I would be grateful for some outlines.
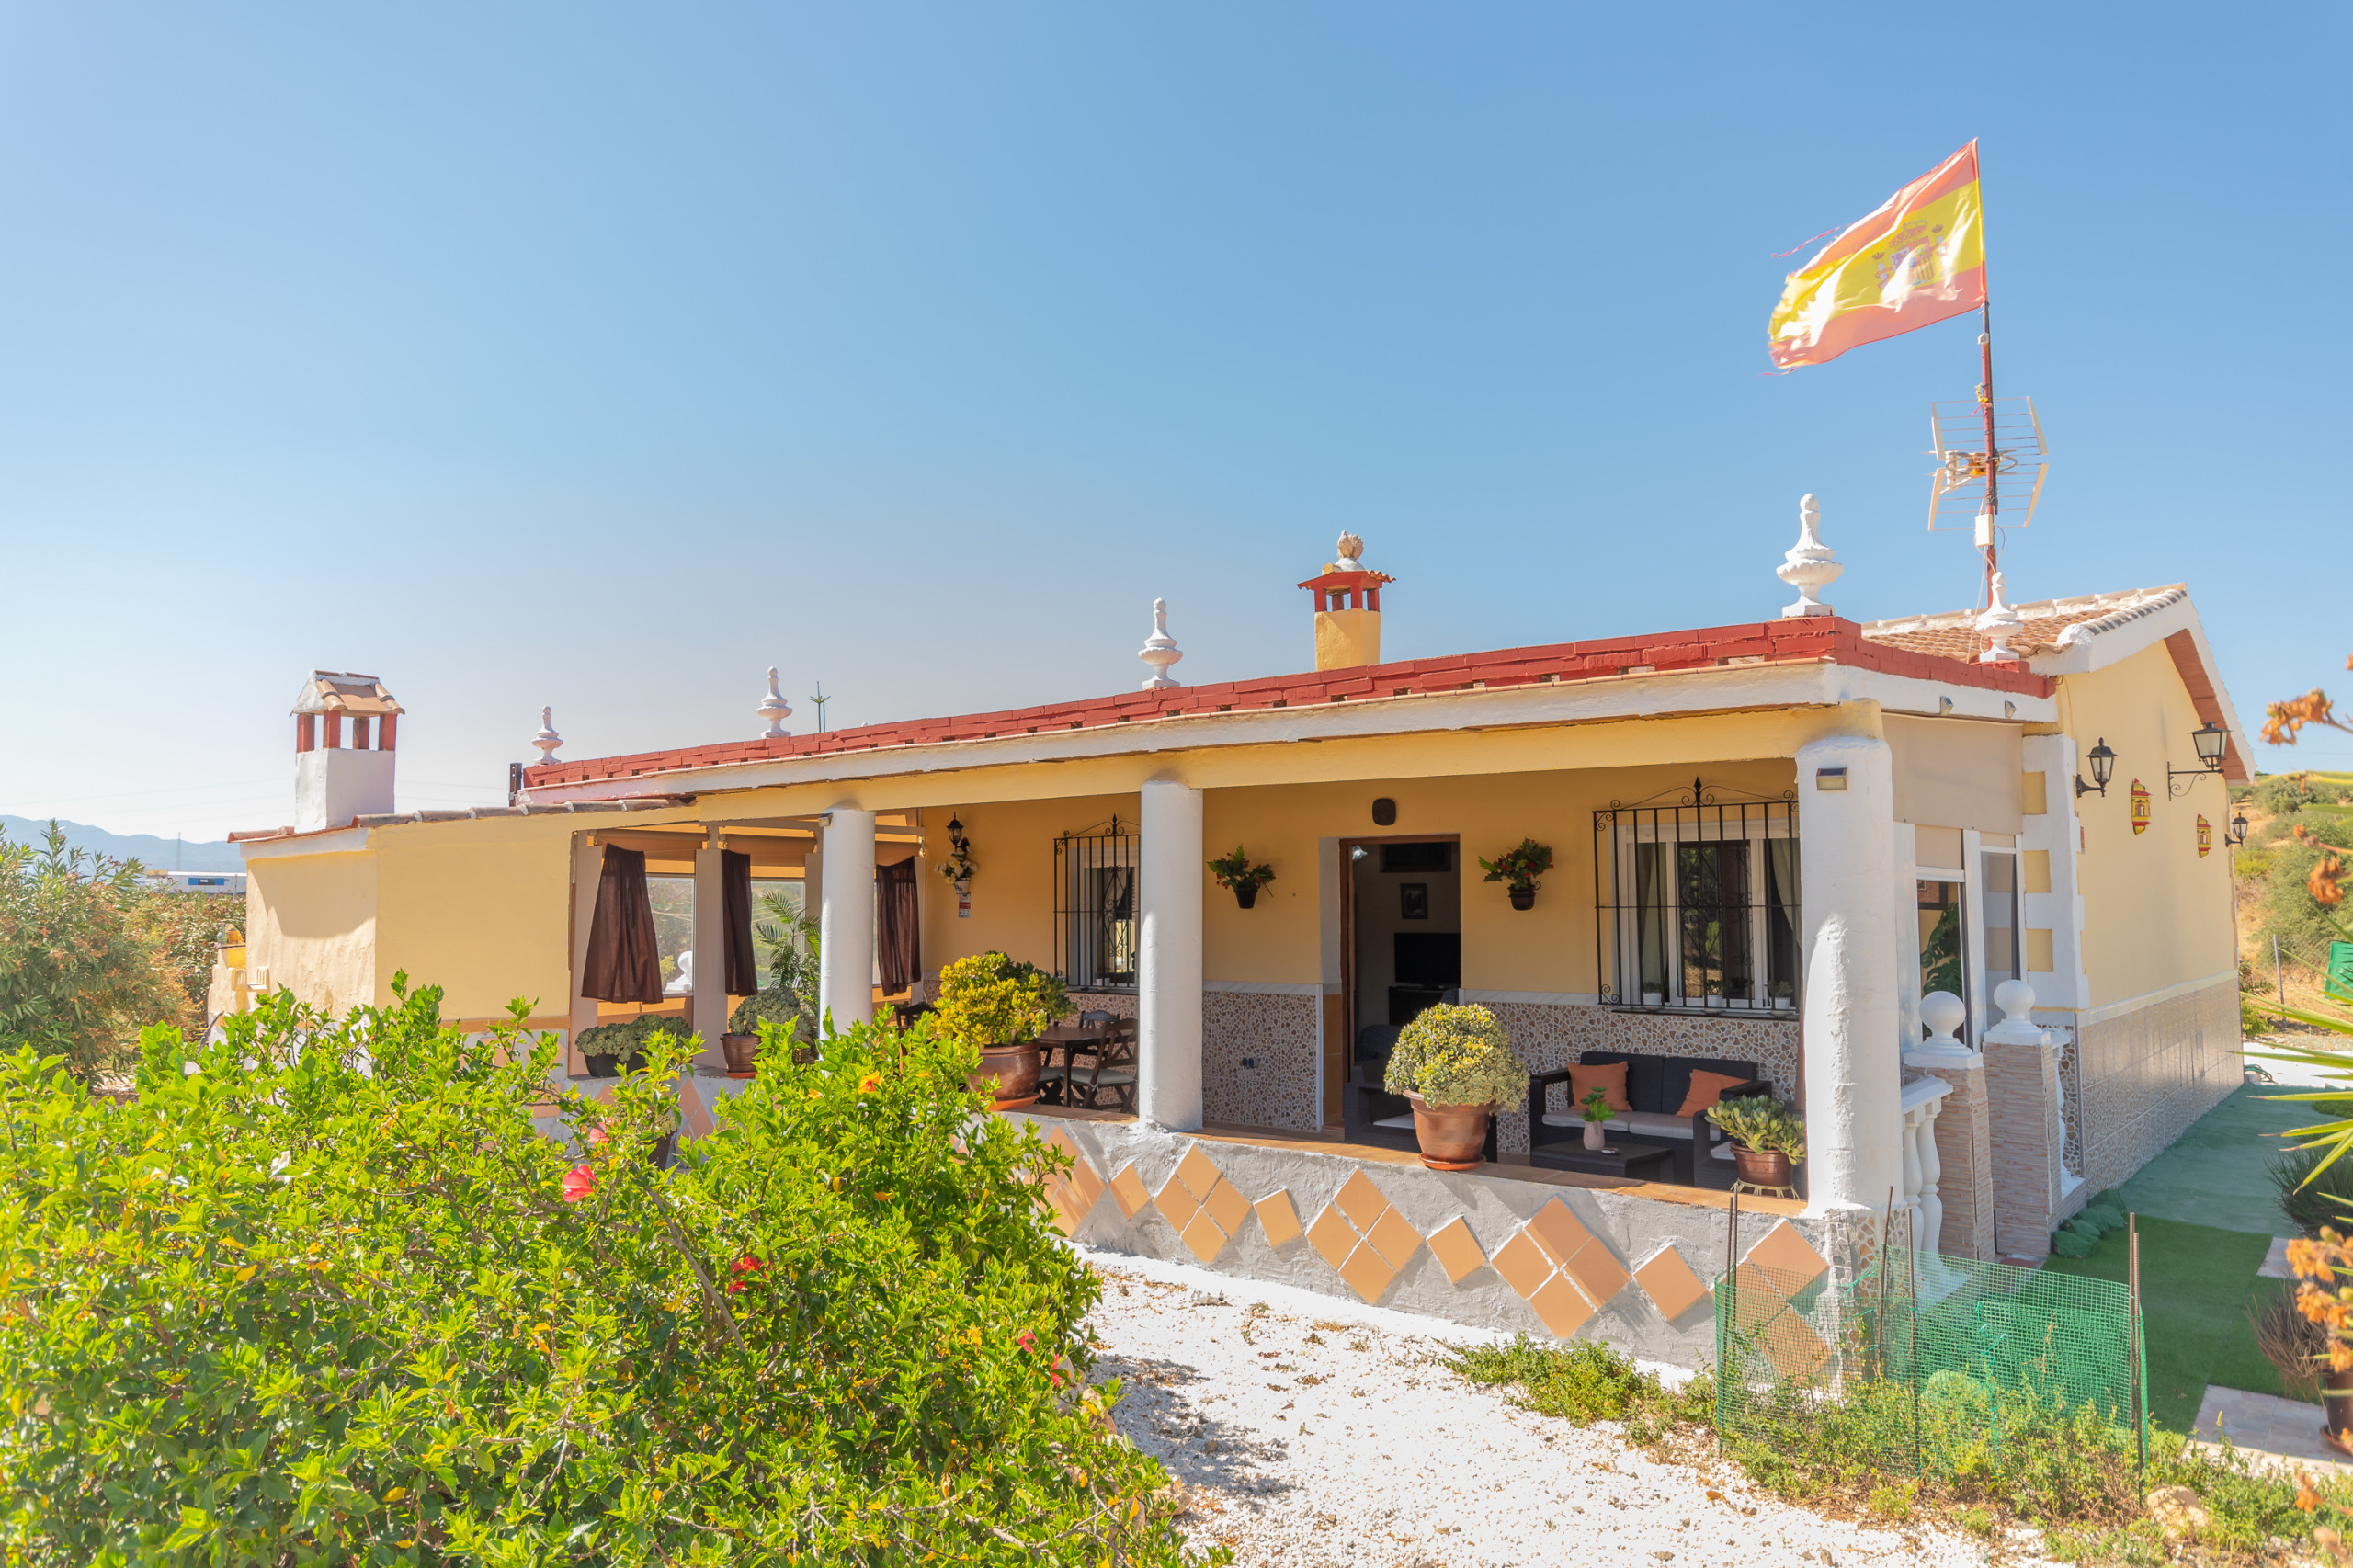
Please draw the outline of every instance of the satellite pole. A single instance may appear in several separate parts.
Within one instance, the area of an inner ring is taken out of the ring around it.
[[[1981,383],[1977,392],[1983,414],[1985,451],[1985,488],[1976,539],[1983,551],[1984,570],[1981,606],[1991,606],[1994,578],[1997,569],[1995,529],[1999,512],[1997,456],[1995,439],[1990,328],[1990,291],[1986,301],[1981,305]]]
[[[818,733],[822,734],[828,732],[824,705],[830,699],[822,692],[822,681],[814,682],[817,691],[808,699],[815,708]]]

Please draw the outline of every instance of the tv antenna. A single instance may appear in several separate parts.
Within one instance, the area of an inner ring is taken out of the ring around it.
[[[807,699],[814,706],[818,733],[827,733],[827,722],[824,706],[830,699],[822,691],[822,680],[814,683],[817,691]]]
[[[2001,528],[2030,526],[2048,472],[2049,451],[2031,398],[1993,398],[1989,307],[1981,314],[1981,381],[1975,399],[1933,403],[1931,425],[1933,469],[1928,528],[1932,531],[1971,530],[1985,563],[1979,604],[1990,604]],[[2013,502],[2006,515],[2000,504],[2006,475]],[[2023,506],[2017,504],[2022,487]]]

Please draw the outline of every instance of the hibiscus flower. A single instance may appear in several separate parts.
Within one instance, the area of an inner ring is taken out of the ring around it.
[[[563,1199],[567,1202],[576,1202],[589,1196],[593,1190],[596,1179],[595,1172],[589,1165],[585,1163],[573,1167],[563,1177],[562,1187]]]

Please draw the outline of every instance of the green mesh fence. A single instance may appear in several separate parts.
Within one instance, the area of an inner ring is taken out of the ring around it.
[[[1853,1464],[1901,1474],[1950,1470],[1972,1453],[2000,1449],[2008,1435],[2055,1419],[2124,1428],[2146,1452],[2145,1363],[2142,1333],[2127,1285],[1910,1251],[1898,1215],[1894,1244],[1852,1271],[1761,1263],[1753,1258],[1716,1282],[1719,1430],[1768,1441],[1802,1424],[1812,1448],[1843,1448]]]

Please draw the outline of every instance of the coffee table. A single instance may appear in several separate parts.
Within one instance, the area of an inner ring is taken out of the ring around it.
[[[1672,1163],[1673,1146],[1622,1140],[1599,1151],[1589,1150],[1579,1144],[1545,1145],[1532,1152],[1531,1162],[1540,1167],[1561,1169],[1632,1180],[1657,1180],[1663,1173],[1655,1168]]]

